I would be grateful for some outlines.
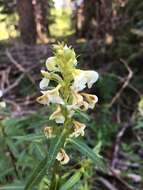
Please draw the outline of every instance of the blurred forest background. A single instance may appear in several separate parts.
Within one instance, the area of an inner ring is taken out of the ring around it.
[[[82,163],[86,169],[86,177],[80,179],[73,190],[143,190],[143,99],[142,95],[143,91],[143,0],[16,0],[0,0],[0,148],[0,190],[20,190],[28,178],[31,171],[37,164],[44,154],[43,143],[40,139],[42,135],[43,127],[48,124],[48,116],[51,111],[44,108],[36,103],[36,98],[39,94],[39,81],[41,80],[40,69],[44,67],[45,61],[51,54],[51,45],[59,41],[63,41],[69,45],[72,45],[78,55],[79,68],[97,70],[100,75],[100,79],[90,91],[100,98],[95,110],[88,113],[88,115],[78,116],[87,124],[86,135],[85,139],[88,145],[92,147],[98,144],[100,151],[111,170],[110,172],[103,172],[99,171],[90,164],[89,160],[86,160]],[[76,153],[72,154],[73,163],[80,161],[81,157]],[[64,171],[73,169],[69,164]],[[37,189],[45,190],[42,186]]]

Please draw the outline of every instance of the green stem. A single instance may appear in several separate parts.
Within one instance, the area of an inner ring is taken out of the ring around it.
[[[60,168],[60,163],[56,161],[55,162],[55,163],[53,167],[52,174],[51,182],[49,190],[58,190],[58,183],[59,179],[57,182],[57,176],[60,176],[60,170],[61,166]],[[66,140],[69,135],[69,129],[70,131],[69,124],[71,119],[68,117],[68,113],[67,110],[64,110],[65,121],[64,126],[62,130],[63,131],[61,132],[66,131],[66,136],[65,136],[63,144],[65,144]]]
[[[56,161],[55,161],[55,163],[53,167],[52,174],[51,182],[49,190],[58,190],[59,188],[58,186],[59,178],[57,182],[57,176],[60,176],[60,168],[61,170],[60,163]],[[64,115],[65,119],[64,125],[62,131],[66,131],[66,138],[65,136],[63,144],[65,144],[66,140],[69,135],[70,128],[69,127],[71,123],[71,119],[68,116],[68,112],[67,108],[66,108],[63,106],[61,106],[62,114]],[[68,104],[68,100],[70,95],[70,82],[71,81],[67,80],[67,75],[65,75],[64,77],[63,75],[64,81],[66,81],[62,90],[61,91],[62,96],[63,94],[63,99],[64,99],[66,104]]]
[[[59,168],[59,164],[57,161],[53,170],[52,175],[51,182],[49,190],[58,190],[59,174],[58,176],[59,170],[58,172]]]

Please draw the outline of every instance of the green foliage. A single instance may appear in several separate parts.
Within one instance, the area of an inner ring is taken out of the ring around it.
[[[61,186],[60,189],[61,190],[68,190],[74,187],[76,183],[78,183],[82,175],[82,173],[83,172],[79,171],[77,172],[70,177],[66,182],[66,183]]]
[[[104,169],[105,168],[103,163],[102,161],[102,157],[95,152],[97,151],[94,151],[89,147],[82,141],[78,139],[70,139],[70,141],[69,139],[70,143],[72,143],[75,148],[83,154],[87,156],[92,160],[95,165],[101,169]],[[95,148],[94,150],[96,150]]]
[[[1,166],[1,171],[0,180],[3,185],[7,184],[7,176],[13,176],[14,179],[9,181],[10,185],[8,186],[4,186],[0,187],[2,189],[7,189],[10,187],[11,190],[12,188],[19,189],[24,189],[23,182],[29,178],[29,174],[31,171],[31,177],[28,181],[25,189],[33,188],[37,184],[41,185],[38,187],[44,188],[48,185],[49,188],[49,182],[46,183],[46,175],[51,176],[51,171],[53,163],[55,166],[55,156],[60,148],[62,144],[62,138],[65,138],[63,134],[57,138],[54,138],[47,152],[44,144],[49,144],[48,140],[44,140],[44,137],[41,131],[42,126],[48,123],[48,117],[43,115],[45,113],[41,111],[42,115],[38,114],[34,114],[27,116],[19,118],[9,119],[4,120],[1,125],[1,146],[4,148],[1,148],[1,156],[0,160]],[[81,151],[84,155],[92,159],[96,166],[99,165],[100,157],[93,151],[86,145],[83,142],[72,139],[69,144],[69,148],[71,149],[71,145],[75,147]],[[70,175],[70,170],[67,170],[68,179],[66,178],[61,179],[61,189],[65,189],[74,186],[75,183],[81,184],[80,179],[83,174],[81,170],[74,174],[72,169]],[[10,160],[13,158],[8,158],[5,152],[4,154],[6,148],[9,154],[13,155],[14,160]],[[21,181],[17,186],[15,182],[16,177]],[[27,129],[33,132],[31,134],[27,134]],[[35,169],[32,173],[33,167],[35,167]],[[17,168],[17,172],[15,171],[15,167]],[[42,178],[41,184],[39,183]],[[15,165],[14,168],[13,161]]]
[[[74,30],[72,29],[71,28],[71,21],[72,13],[71,9],[57,8],[53,8],[51,11],[52,16],[54,19],[54,23],[52,23],[50,27],[50,31],[51,35],[55,37],[59,37],[63,36],[65,37],[69,35],[73,34]]]
[[[117,77],[113,74],[108,74],[103,76],[102,76],[98,82],[97,85],[98,90],[100,94],[100,101],[103,103],[101,104],[105,103],[107,103],[105,104],[109,103],[116,92],[117,90],[117,86],[118,82]]]

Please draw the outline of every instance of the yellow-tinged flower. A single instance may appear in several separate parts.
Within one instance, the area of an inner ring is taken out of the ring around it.
[[[87,88],[91,88],[93,84],[97,81],[99,76],[97,72],[95,71],[87,71],[76,69],[73,75],[74,79],[73,86],[72,84],[72,89],[78,92],[78,91],[82,91],[85,87],[86,89],[86,85],[89,87]]]
[[[81,94],[78,93],[73,90],[72,89],[72,93],[73,99],[72,104],[81,104],[79,103],[83,102],[83,98]]]
[[[57,64],[56,57],[49,57],[46,62],[46,66],[48,71],[55,72],[59,71],[59,69]]]
[[[69,114],[72,116],[74,114],[74,110],[81,109],[79,110],[86,111],[88,108],[88,103],[85,101],[84,100],[82,95],[72,90],[72,94],[73,98],[72,103],[71,105],[67,105],[67,109],[73,114]]]
[[[57,124],[58,123],[64,123],[65,119],[65,118],[62,113],[61,107],[59,106],[58,106],[55,112],[51,115],[49,119],[51,120],[55,120]]]
[[[51,75],[51,73],[47,71],[43,70],[41,70],[41,74],[42,74],[44,78],[50,79]]]
[[[73,92],[73,98],[72,107],[75,109],[80,109],[84,111],[86,111],[88,109],[88,105],[87,102],[85,102],[82,95],[74,91]]]
[[[51,73],[47,71],[41,70],[41,72],[44,78],[48,79],[46,80],[50,79],[48,80],[53,80],[59,83],[62,82],[62,79],[59,75],[52,72]]]
[[[66,153],[64,149],[61,149],[59,153],[58,153],[56,158],[59,162],[60,161],[61,164],[64,165],[68,163],[70,159],[68,155]]]
[[[54,137],[53,132],[53,128],[52,127],[48,127],[48,126],[44,128],[44,134],[47,138],[51,138]]]
[[[77,122],[79,121],[75,121],[73,122],[74,126],[73,125],[74,129],[74,132],[69,136],[72,137],[77,137],[81,135],[82,136],[84,136],[85,132],[84,131],[86,127],[87,126],[83,123]]]
[[[73,65],[77,65],[77,61],[75,51],[74,53],[74,49],[72,49],[72,48],[67,46],[66,44],[64,47],[64,56],[67,61],[68,62],[72,64]]]
[[[77,65],[77,61],[75,51],[74,53],[74,49],[72,49],[70,45],[69,47],[66,45],[61,44],[59,45],[55,45],[54,48],[57,56],[60,61],[62,61],[63,59],[64,64],[65,62],[67,66],[72,66],[70,65],[74,66]]]
[[[88,103],[88,108],[89,108],[93,109],[95,106],[95,105],[98,101],[98,97],[95,95],[85,93],[81,93],[82,96],[85,97],[85,98]]]
[[[49,105],[49,103],[51,103],[64,104],[64,102],[62,98],[60,97],[59,90],[61,87],[59,84],[57,87],[51,90],[44,91],[40,91],[44,94],[43,95],[37,98],[37,100],[40,104]]]

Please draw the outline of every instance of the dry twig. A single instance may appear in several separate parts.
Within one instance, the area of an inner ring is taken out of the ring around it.
[[[109,181],[102,177],[101,178],[100,176],[99,181],[103,184],[110,190],[119,190],[114,186],[112,185]]]
[[[22,79],[23,79],[24,75],[25,74],[21,74],[19,78],[12,84],[9,86],[7,86],[9,87],[3,90],[3,95],[7,94],[7,93],[17,86],[18,86]]]
[[[134,187],[133,187],[130,185],[117,174],[113,168],[109,168],[112,175],[113,176],[120,182],[122,183],[120,184],[122,184],[127,188],[125,189],[131,190],[135,190]]]
[[[7,48],[6,53],[6,54],[9,59],[16,67],[17,69],[18,67],[18,70],[27,75],[27,76],[32,83],[33,84],[35,85],[35,81],[33,79],[24,67],[17,62]]]
[[[117,135],[115,144],[114,149],[113,155],[112,164],[111,163],[112,168],[115,168],[117,160],[118,160],[118,154],[121,141],[121,139],[123,136],[126,130],[129,126],[129,124],[127,124],[123,126]]]
[[[109,108],[113,106],[113,104],[118,100],[116,99],[120,99],[119,98],[126,87],[128,86],[131,79],[133,75],[133,72],[132,71],[125,61],[121,59],[120,61],[124,64],[129,73],[125,80],[125,81],[120,89],[116,94],[111,101],[108,106]]]

